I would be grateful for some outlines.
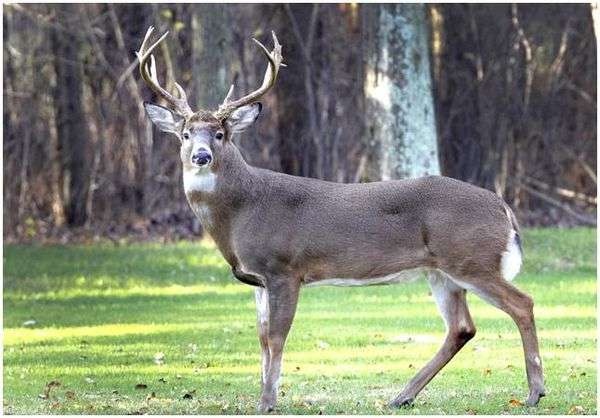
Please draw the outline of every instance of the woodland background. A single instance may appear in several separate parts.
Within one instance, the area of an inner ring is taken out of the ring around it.
[[[251,41],[254,36],[270,47],[269,31],[274,30],[283,46],[284,67],[273,91],[265,97],[263,114],[256,125],[237,140],[250,164],[294,174],[344,182],[369,181],[438,172],[488,188],[506,198],[523,225],[558,225],[595,224],[597,183],[596,170],[596,43],[593,14],[589,4],[445,4],[441,5],[273,4],[148,4],[7,4],[3,6],[3,103],[3,202],[4,240],[13,241],[143,238],[179,239],[201,234],[201,228],[188,208],[182,187],[177,140],[154,131],[140,104],[156,99],[140,79],[135,54],[149,25],[171,33],[157,55],[160,79],[176,80],[185,87],[193,107],[216,108],[233,82],[239,95],[259,86],[267,63]],[[425,157],[427,161],[410,160],[410,149]],[[388,107],[376,105],[383,95],[389,99]],[[426,109],[415,117],[414,109]]]

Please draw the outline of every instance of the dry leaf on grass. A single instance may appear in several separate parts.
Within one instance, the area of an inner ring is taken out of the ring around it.
[[[48,399],[50,398],[50,394],[53,388],[60,387],[61,383],[55,380],[48,382],[44,388],[43,393],[37,396],[41,399]]]
[[[155,354],[153,359],[155,364],[160,365],[164,364],[165,356],[166,355],[162,352],[159,352]]]
[[[182,398],[185,399],[193,399],[193,395],[194,395],[196,391],[195,389],[190,391],[189,391],[184,394]]]
[[[524,405],[523,402],[520,401],[516,399],[512,399],[509,401],[509,405],[512,407],[519,407]]]
[[[571,415],[584,414],[584,412],[585,412],[583,407],[578,405],[574,405],[569,409],[568,414]]]
[[[148,387],[147,385],[142,383],[139,383],[135,385],[135,389],[142,390],[147,389]]]

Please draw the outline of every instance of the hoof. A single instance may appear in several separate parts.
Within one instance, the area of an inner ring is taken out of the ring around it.
[[[261,401],[257,408],[258,413],[261,414],[267,414],[273,412],[275,408],[274,407],[274,403],[270,402]]]
[[[257,409],[258,413],[261,414],[266,414],[270,413],[274,411],[274,407],[273,406],[263,405],[259,405]]]
[[[413,406],[414,398],[411,397],[399,396],[389,403],[389,406],[393,408],[404,408]]]
[[[526,402],[526,406],[534,407],[538,404],[540,399],[545,396],[545,392],[543,389],[541,390],[532,391],[529,396]]]

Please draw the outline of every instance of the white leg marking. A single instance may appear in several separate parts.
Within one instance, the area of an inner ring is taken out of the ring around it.
[[[268,296],[267,291],[263,288],[256,288],[255,291],[255,295],[257,314],[257,318],[259,323],[259,327],[263,330],[268,327],[269,311],[268,300]],[[261,375],[263,386],[266,382],[267,371],[268,372],[267,368],[269,361],[269,350],[264,350],[261,346],[262,365],[261,363],[262,373],[262,377]]]
[[[447,318],[451,308],[449,305],[449,297],[452,291],[455,291],[459,289],[447,276],[444,272],[442,275],[439,271],[433,271],[428,276],[432,294],[441,313],[448,330],[450,326]],[[463,317],[460,321],[465,321]],[[465,323],[465,329],[467,324]]]

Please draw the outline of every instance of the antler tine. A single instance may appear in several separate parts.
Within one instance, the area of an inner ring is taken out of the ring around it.
[[[234,84],[231,84],[231,85],[225,98],[223,102],[223,104],[226,104],[230,102],[232,97],[234,88]]]
[[[143,79],[154,92],[165,99],[175,110],[185,116],[189,116],[194,113],[187,102],[187,97],[183,89],[178,83],[174,83],[179,94],[179,98],[175,97],[160,85],[157,74],[155,60],[152,51],[162,42],[169,32],[164,34],[153,44],[147,49],[146,46],[155,28],[150,26],[139,49],[136,53],[140,64],[140,72]]]
[[[236,109],[242,106],[255,102],[268,92],[274,86],[279,70],[279,66],[285,66],[282,62],[283,58],[281,53],[282,48],[274,32],[272,32],[274,46],[271,52],[260,42],[253,37],[253,40],[260,48],[264,53],[268,61],[268,66],[266,70],[262,85],[258,89],[235,101],[231,101],[231,97],[233,92],[233,84],[231,87],[224,101],[214,113],[217,118],[221,119],[227,117]]]

